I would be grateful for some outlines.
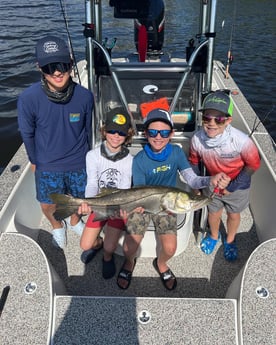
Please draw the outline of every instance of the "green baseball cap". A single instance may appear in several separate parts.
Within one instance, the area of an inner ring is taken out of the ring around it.
[[[203,102],[202,108],[198,111],[203,111],[207,109],[213,109],[221,112],[229,116],[230,118],[233,114],[233,102],[230,96],[224,92],[222,91],[216,91],[211,93],[206,96]]]

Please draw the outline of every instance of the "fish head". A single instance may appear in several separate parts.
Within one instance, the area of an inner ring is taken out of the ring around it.
[[[165,210],[169,212],[177,214],[181,214],[189,212],[194,211],[203,207],[209,203],[210,199],[201,195],[192,195],[188,193],[184,192],[178,192],[172,191],[174,192],[169,192],[165,194],[162,198],[161,203],[161,207]]]

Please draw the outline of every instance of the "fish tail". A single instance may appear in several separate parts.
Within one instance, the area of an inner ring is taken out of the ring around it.
[[[50,194],[50,198],[51,198],[54,204],[56,204],[56,210],[54,214],[54,216],[57,220],[61,220],[66,218],[68,217],[77,211],[78,205],[76,204],[73,208],[72,203],[72,197],[68,195],[64,194],[52,193],[54,194]]]
[[[63,220],[68,217],[72,215],[75,212],[69,211],[67,210],[69,209],[67,209],[63,208],[65,209],[60,209],[55,211],[53,215],[54,215],[55,219],[59,221],[62,220]]]

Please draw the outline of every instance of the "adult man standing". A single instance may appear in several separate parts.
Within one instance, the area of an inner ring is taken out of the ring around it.
[[[36,47],[36,60],[41,73],[41,81],[35,83],[29,87],[18,97],[18,120],[19,128],[30,161],[35,172],[36,190],[37,199],[40,203],[42,211],[52,225],[53,243],[57,248],[64,248],[66,244],[66,230],[67,226],[81,236],[83,224],[77,213],[64,221],[54,219],[55,206],[50,198],[50,193],[66,193],[78,197],[84,197],[86,181],[85,158],[91,144],[91,117],[94,103],[92,93],[88,90],[74,82],[71,77],[72,61],[68,47],[63,39],[53,36],[47,36],[38,41]]]

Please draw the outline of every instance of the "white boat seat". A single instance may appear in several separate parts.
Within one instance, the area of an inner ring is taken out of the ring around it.
[[[177,220],[178,225],[177,238],[177,247],[175,255],[179,255],[185,250],[188,244],[190,236],[192,232],[193,228],[193,217],[194,213],[192,212],[182,215],[178,215]],[[137,257],[156,257],[159,249],[160,245],[158,238],[157,238],[153,223],[151,222],[147,231],[146,232],[137,252]],[[116,254],[123,256],[123,250],[124,232],[120,239],[116,250]]]

